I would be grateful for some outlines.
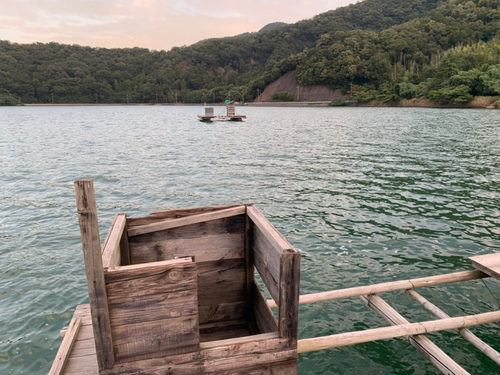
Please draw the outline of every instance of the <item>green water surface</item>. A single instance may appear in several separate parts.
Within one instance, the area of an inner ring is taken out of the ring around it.
[[[68,324],[75,306],[88,301],[73,186],[77,178],[94,178],[102,242],[115,214],[123,211],[132,216],[146,215],[159,209],[253,202],[302,254],[301,294],[472,269],[466,257],[500,251],[500,115],[498,111],[451,109],[369,108],[237,108],[237,112],[248,116],[248,122],[203,124],[195,120],[202,107],[28,107],[0,108],[0,374],[47,374],[61,341],[57,333]],[[300,355],[299,374],[435,374],[439,373],[402,338]],[[302,306],[300,310],[300,339],[388,325],[357,298]],[[454,317],[499,309],[500,286],[495,280],[485,280],[491,294],[481,280],[421,290],[422,294]],[[472,374],[497,374],[499,367],[452,331],[428,335],[447,353]],[[412,322],[435,319],[401,291],[381,296]],[[485,341],[500,351],[500,331],[497,323],[471,329]]]

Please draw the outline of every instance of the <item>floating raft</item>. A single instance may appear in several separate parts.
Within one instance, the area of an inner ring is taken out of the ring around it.
[[[225,121],[233,121],[240,122],[247,118],[246,116],[238,115],[235,114],[235,104],[230,104],[226,106],[227,110],[227,116],[214,116],[214,108],[208,107],[205,108],[205,115],[198,115],[198,117],[202,122]]]
[[[492,277],[500,279],[500,253],[469,258],[477,270],[351,288],[299,296],[300,268],[300,255],[252,204],[159,211],[147,217],[131,218],[122,213],[116,216],[101,249],[92,180],[78,180],[75,185],[90,304],[78,306],[67,330],[60,332],[64,338],[49,374],[95,375],[110,374],[150,374],[297,375],[297,354],[380,340],[403,337],[444,374],[469,374],[463,368],[433,343],[425,334],[445,330],[455,330],[482,352],[500,365],[500,354],[469,331],[466,327],[500,321],[500,310],[471,316],[451,317],[417,293],[415,289]],[[391,326],[298,340],[298,305],[354,297],[359,297]],[[377,294],[402,290],[434,314],[438,320],[410,323]],[[266,289],[272,299],[266,301],[262,289]],[[262,284],[255,280],[255,270],[261,276]]]

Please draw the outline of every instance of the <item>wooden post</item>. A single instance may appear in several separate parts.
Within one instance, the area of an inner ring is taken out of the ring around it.
[[[288,249],[284,250],[281,258],[279,292],[279,314],[278,325],[280,338],[291,338],[296,340],[298,336],[298,323],[299,301],[300,266],[301,254],[294,250]]]
[[[254,275],[255,271],[254,267],[253,250],[253,223],[251,219],[246,214],[245,235],[245,249],[246,271],[246,292],[247,306],[246,304],[247,319],[249,323],[255,322],[254,306],[253,289],[255,276]]]
[[[127,233],[128,227],[127,222],[125,222],[125,228],[123,232],[122,236],[120,240],[120,245],[121,265],[124,266],[129,265],[131,264],[130,255],[130,251],[128,237],[128,231]],[[125,220],[126,218],[126,213],[125,215]]]
[[[411,335],[403,337],[413,346],[438,369],[445,375],[470,375],[470,374],[438,347],[427,337],[423,335]],[[409,324],[410,322],[401,315],[381,298],[375,294],[371,296],[362,296],[361,299],[371,308],[387,321],[391,325]]]
[[[90,304],[93,329],[96,347],[97,361],[100,370],[111,369],[114,364],[114,359],[106,290],[102,260],[96,205],[94,191],[93,180],[77,180],[74,184],[84,257]]]

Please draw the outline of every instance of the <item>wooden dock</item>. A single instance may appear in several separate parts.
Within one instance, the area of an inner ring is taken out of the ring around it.
[[[90,304],[77,307],[67,330],[61,333],[64,338],[49,374],[92,375],[135,374],[155,374],[288,375],[297,374],[297,354],[386,339],[403,337],[444,374],[467,375],[467,371],[434,344],[425,334],[445,330],[454,330],[500,366],[500,353],[469,331],[466,327],[500,321],[500,310],[469,316],[451,317],[417,293],[415,289],[492,277],[500,280],[500,253],[469,258],[477,270],[357,287],[299,296],[300,268],[300,255],[290,244],[252,204],[159,211],[146,217],[130,218],[123,213],[116,216],[101,249],[92,180],[78,180],[75,185]],[[298,305],[354,297],[359,297],[373,310],[387,321],[389,326],[385,327],[298,340]],[[381,298],[378,294],[402,290],[436,316],[437,320],[412,323],[403,317]],[[261,288],[266,288],[272,298],[266,301]],[[262,285],[255,280],[255,272],[261,276]]]
[[[203,122],[224,121],[228,121],[241,122],[247,118],[246,116],[242,115],[235,115],[235,104],[230,104],[226,106],[227,110],[227,114],[224,116],[218,116],[214,115],[214,109],[206,106],[204,115],[198,115],[198,118]]]

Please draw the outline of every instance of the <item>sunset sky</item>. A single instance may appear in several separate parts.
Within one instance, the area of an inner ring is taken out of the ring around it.
[[[320,13],[356,2],[356,0],[238,0],[231,1],[225,0],[0,0],[0,39],[21,43],[44,42],[54,41],[59,43],[106,47],[132,47],[136,46],[159,50],[168,50],[174,46],[189,45],[202,39],[235,35],[245,32],[257,31],[268,23],[279,21],[293,23]]]

